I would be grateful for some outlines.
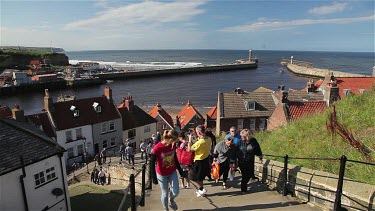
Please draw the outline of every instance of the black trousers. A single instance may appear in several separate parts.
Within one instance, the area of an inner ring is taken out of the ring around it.
[[[239,167],[241,171],[242,176],[241,183],[241,191],[243,192],[247,192],[247,184],[251,178],[255,177],[254,172],[254,160],[250,160],[250,161],[243,162],[239,162]]]
[[[230,165],[229,158],[227,158],[227,160],[222,163],[218,164],[220,165],[220,170],[219,172],[220,176],[219,176],[220,178],[222,174],[223,176],[223,182],[226,183],[228,176],[229,171],[230,169]]]

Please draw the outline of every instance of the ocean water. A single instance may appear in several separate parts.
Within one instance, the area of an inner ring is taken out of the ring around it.
[[[245,90],[252,91],[261,86],[274,90],[282,83],[286,88],[299,89],[304,88],[309,78],[294,75],[281,66],[280,62],[283,58],[288,59],[293,56],[295,60],[300,60],[310,62],[316,67],[368,75],[372,75],[372,68],[375,64],[375,53],[325,52],[289,51],[263,51],[253,50],[253,56],[259,58],[259,65],[257,69],[239,70],[233,70],[214,73],[187,74],[141,78],[116,80],[112,83],[99,86],[76,89],[69,89],[50,92],[56,101],[58,94],[74,94],[79,98],[93,97],[102,95],[105,86],[111,86],[114,99],[117,104],[127,95],[131,94],[136,104],[146,110],[151,109],[158,101],[165,108],[181,109],[189,100],[199,108],[208,108],[216,105],[218,92],[233,92],[235,88],[240,87]],[[120,68],[150,68],[187,67],[199,65],[232,63],[236,60],[248,57],[248,51],[244,50],[125,50],[123,51],[92,51],[66,52],[71,64],[81,61],[96,61],[102,65],[110,65]],[[24,109],[26,114],[40,112],[43,107],[43,100],[44,92],[37,93],[33,92],[9,97],[0,97],[0,104],[11,106],[18,104]]]

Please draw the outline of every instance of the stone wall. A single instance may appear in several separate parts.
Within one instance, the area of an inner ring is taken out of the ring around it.
[[[334,206],[335,196],[338,180],[338,175],[332,174],[325,172],[309,169],[302,167],[288,164],[288,190],[295,196],[303,201],[308,202],[320,207],[325,210],[332,210]],[[374,202],[375,194],[375,186],[345,178],[343,188],[342,206],[350,210],[375,210]],[[280,191],[283,191],[284,183],[283,163],[271,160],[264,159],[262,165],[256,160],[255,168],[256,174],[262,182],[267,183],[270,187]]]
[[[290,71],[296,74],[300,75],[304,75],[308,76],[324,78],[325,76],[329,74],[329,72],[333,72],[335,77],[366,77],[365,75],[350,73],[343,72],[326,69],[324,69],[309,67],[300,66],[293,64],[288,64],[287,67]]]

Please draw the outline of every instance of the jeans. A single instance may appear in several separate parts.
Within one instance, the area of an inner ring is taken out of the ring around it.
[[[252,161],[240,162],[239,163],[239,167],[241,171],[242,175],[241,184],[241,191],[243,192],[247,192],[247,184],[250,180],[251,178],[255,177],[254,172],[254,160],[250,160]]]
[[[168,187],[170,183],[170,191],[169,196],[171,201],[172,201],[178,196],[179,192],[179,183],[177,173],[175,170],[173,173],[167,176],[165,176],[159,175],[157,172],[157,178],[159,185],[161,189],[161,201],[164,209],[167,210],[168,210]]]

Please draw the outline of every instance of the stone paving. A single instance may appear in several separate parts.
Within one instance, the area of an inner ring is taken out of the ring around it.
[[[180,189],[180,193],[176,200],[179,210],[193,211],[208,210],[220,210],[224,211],[245,210],[258,210],[262,209],[279,210],[305,210],[310,211],[317,210],[321,210],[321,209],[312,205],[298,201],[296,198],[289,196],[284,196],[276,191],[270,190],[266,185],[256,181],[249,185],[250,189],[249,194],[242,195],[239,188],[240,177],[236,176],[235,181],[227,183],[230,187],[226,190],[222,190],[220,181],[218,185],[213,182],[206,181],[204,185],[208,192],[206,197],[196,197],[194,186],[186,189]],[[159,185],[153,185],[153,190],[146,190],[145,207],[138,207],[138,210],[163,210],[160,199],[161,193]]]

